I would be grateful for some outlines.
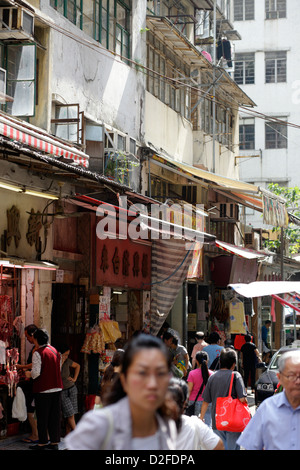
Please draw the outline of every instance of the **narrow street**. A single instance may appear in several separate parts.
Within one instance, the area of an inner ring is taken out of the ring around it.
[[[22,438],[23,439],[27,437],[26,433],[25,435],[18,435],[6,438],[7,439],[0,440],[0,451],[4,450],[13,451],[19,451],[19,450],[23,451],[30,450],[29,447],[30,444],[22,442]],[[252,416],[255,413],[254,396],[251,392],[250,394],[248,389],[248,402],[251,412]],[[60,450],[63,450],[64,446],[63,445],[63,438],[60,446]]]
[[[192,410],[215,408],[219,391],[223,398],[226,380],[207,385],[211,371],[218,372],[222,350],[233,349],[238,375],[236,394],[241,400],[245,397],[244,383],[256,389],[257,404],[276,392],[278,385],[286,390],[281,357],[288,349],[300,347],[300,67],[298,45],[300,37],[300,0],[0,0],[0,437],[0,450],[28,450],[30,446],[15,434],[19,420],[43,446],[50,440],[55,446],[60,435],[74,428],[76,418],[103,401],[106,386],[122,371],[120,381],[126,378],[121,359],[140,332],[164,351],[163,370],[187,381]],[[143,396],[146,386],[140,386],[142,404],[152,400],[153,408],[146,417],[129,406],[121,410],[135,415],[130,442],[126,441],[125,425],[120,431],[122,445],[134,448],[174,449],[174,440],[154,413],[174,413],[162,405],[173,383],[162,380],[160,392]],[[282,446],[299,446],[300,436],[296,433],[283,432]],[[298,372],[292,371],[286,383],[297,388]],[[119,383],[116,403],[129,396]],[[227,418],[219,426],[221,439],[226,441]],[[212,446],[217,436],[204,429],[203,433]],[[187,420],[186,427],[201,432],[201,425]],[[183,414],[187,396],[182,384],[183,405],[175,404]],[[254,396],[248,395],[252,412],[255,416]],[[94,433],[105,446],[108,436]],[[298,429],[296,425],[287,421],[285,430]],[[147,367],[158,367],[159,361],[149,361]],[[226,443],[227,448],[238,446],[237,442]],[[258,434],[254,447],[264,439]],[[248,409],[242,425],[249,421]],[[97,428],[107,432],[103,422]],[[267,445],[274,445],[272,434]],[[231,430],[228,441],[235,439]]]

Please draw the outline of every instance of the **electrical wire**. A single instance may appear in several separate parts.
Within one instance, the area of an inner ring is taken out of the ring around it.
[[[40,21],[60,33],[65,35],[76,42],[106,56],[111,59],[112,57],[120,63],[124,64],[124,60],[134,66],[138,72],[142,72],[146,74],[150,73],[154,75],[158,78],[176,86],[181,86],[188,89],[195,94],[212,103],[215,98],[215,103],[223,107],[229,106],[232,109],[237,111],[242,110],[249,115],[255,116],[264,120],[273,121],[289,127],[300,129],[300,125],[271,116],[265,114],[251,108],[239,104],[238,100],[232,96],[230,101],[226,102],[226,100],[219,101],[217,98],[207,93],[192,85],[187,84],[181,81],[151,69],[148,66],[144,65],[137,61],[132,59],[126,58],[114,51],[108,50],[100,43],[96,42],[96,40],[91,41],[70,31],[67,30],[61,26],[44,18],[36,13],[36,15]],[[214,67],[218,70],[223,72],[223,70],[213,65],[211,66]],[[232,105],[232,101],[236,102],[236,107]],[[233,80],[233,84],[237,85]],[[190,79],[190,76],[185,78]]]

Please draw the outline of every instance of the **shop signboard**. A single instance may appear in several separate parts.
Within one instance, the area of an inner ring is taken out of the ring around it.
[[[151,246],[147,244],[134,242],[130,239],[123,240],[117,239],[111,239],[101,240],[97,238],[96,245],[96,281],[97,285],[116,287],[121,287],[145,290],[150,290],[151,284]]]

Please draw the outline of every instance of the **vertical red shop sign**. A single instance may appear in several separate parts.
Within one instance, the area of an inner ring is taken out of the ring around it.
[[[151,246],[133,242],[129,239],[126,240],[110,239],[103,240],[97,239],[96,258],[96,281],[97,285],[106,285],[114,287],[125,287],[146,290],[150,290],[151,276]]]

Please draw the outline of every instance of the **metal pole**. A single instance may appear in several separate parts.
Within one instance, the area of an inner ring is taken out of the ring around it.
[[[188,343],[188,284],[185,280],[185,282],[183,282],[183,297],[182,301],[183,309],[183,315],[182,319],[183,321],[183,326],[182,343],[187,349]]]
[[[285,228],[281,227],[281,239],[280,248],[281,254],[280,258],[281,266],[281,279],[283,282],[284,278],[284,229]],[[281,326],[281,347],[285,345],[286,341],[285,340],[285,328],[284,330],[285,318],[284,308],[282,305],[281,309],[282,313]],[[283,294],[282,297],[283,299]]]
[[[217,4],[216,0],[214,0],[213,25],[213,130],[212,128],[213,136],[213,168],[212,170],[214,174],[216,170],[215,151],[215,128],[216,108],[215,93],[216,89],[215,84],[216,74],[215,70],[216,64],[216,10]]]

